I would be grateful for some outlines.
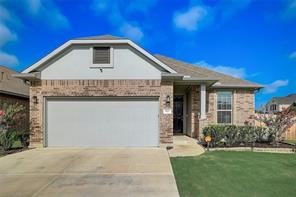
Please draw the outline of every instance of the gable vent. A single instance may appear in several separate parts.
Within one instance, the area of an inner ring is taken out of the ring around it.
[[[94,47],[93,50],[93,63],[96,64],[110,64],[110,47]]]

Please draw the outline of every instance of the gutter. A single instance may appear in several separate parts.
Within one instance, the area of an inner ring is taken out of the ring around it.
[[[29,98],[29,95],[21,94],[22,93],[17,93],[6,91],[0,90],[0,93],[5,94],[12,96],[20,97],[25,98]]]
[[[258,86],[254,85],[255,86],[249,85],[214,85],[211,87],[216,88],[249,88],[257,90],[259,90],[263,88],[264,88],[264,86],[256,85]]]
[[[21,73],[13,74],[10,76],[17,78],[25,80],[33,81],[40,80],[41,78],[41,73],[39,72],[33,72],[31,73]]]
[[[184,75],[176,73],[162,73],[161,76],[162,79],[177,80],[182,80],[184,76]]]

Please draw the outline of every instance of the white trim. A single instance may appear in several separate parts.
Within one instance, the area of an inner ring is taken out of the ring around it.
[[[233,111],[234,111],[233,109],[234,93],[233,91],[221,90],[222,91],[217,91],[216,93],[217,97],[216,104],[217,109],[216,113],[217,117],[216,122],[218,124],[233,124],[234,121],[233,120],[234,116]],[[231,105],[231,109],[218,109],[218,98],[219,98],[218,96],[219,92],[230,92],[231,94],[231,102],[230,100]],[[231,112],[231,122],[229,123],[218,123],[218,113],[219,111],[223,112],[223,111],[227,112]]]
[[[160,61],[152,55],[139,46],[130,40],[124,39],[121,40],[70,40],[65,43],[44,57],[40,59],[40,60],[23,71],[21,72],[24,73],[29,73],[33,71],[46,62],[64,50],[72,45],[77,44],[127,44],[134,48],[151,60],[163,68],[171,73],[178,73],[172,69],[171,68]]]
[[[206,119],[206,86],[205,84],[201,84],[200,87],[200,119]]]

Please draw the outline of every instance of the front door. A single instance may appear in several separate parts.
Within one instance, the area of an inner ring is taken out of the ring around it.
[[[174,133],[183,133],[183,102],[183,96],[174,96],[174,100],[173,113],[173,129]]]

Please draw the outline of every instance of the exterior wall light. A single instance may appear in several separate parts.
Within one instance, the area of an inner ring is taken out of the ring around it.
[[[171,99],[169,95],[167,95],[166,98],[166,106],[169,107],[171,102]]]
[[[37,96],[33,96],[32,99],[32,100],[34,104],[38,104],[38,100]]]

